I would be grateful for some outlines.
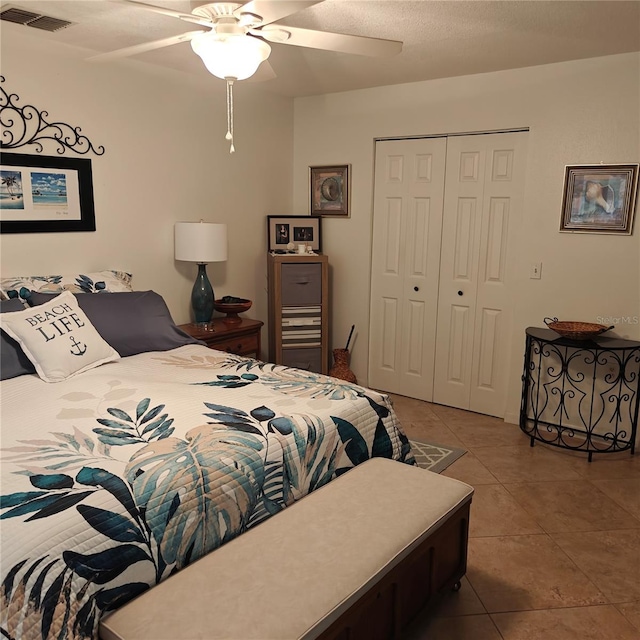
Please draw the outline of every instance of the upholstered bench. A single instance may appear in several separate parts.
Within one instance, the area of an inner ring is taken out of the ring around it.
[[[360,465],[154,587],[101,621],[100,635],[103,640],[291,640],[299,638],[364,639],[368,640],[397,638],[417,613],[441,591],[458,586],[466,568],[469,508],[474,489],[464,483],[422,469],[386,459],[375,458]]]

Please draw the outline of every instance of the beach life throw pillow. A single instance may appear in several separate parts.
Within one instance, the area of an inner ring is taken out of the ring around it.
[[[25,355],[17,342],[5,332],[0,330],[0,380],[4,380],[35,373],[35,369],[33,365]],[[0,300],[0,313],[9,313],[24,310],[24,305],[17,299],[12,300]]]
[[[33,364],[39,377],[46,382],[58,382],[108,362],[118,360],[120,356],[100,335],[80,307],[75,297],[71,292],[65,291],[47,303],[40,306],[19,311],[0,314],[0,328],[20,344],[24,353]]]

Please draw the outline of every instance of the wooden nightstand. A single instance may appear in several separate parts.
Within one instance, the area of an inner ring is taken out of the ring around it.
[[[222,318],[214,318],[208,325],[208,330],[194,323],[182,324],[179,328],[198,340],[202,340],[210,348],[244,356],[252,355],[256,358],[260,359],[261,341],[261,328],[264,324],[262,321],[242,318],[240,323],[234,324],[226,324]]]

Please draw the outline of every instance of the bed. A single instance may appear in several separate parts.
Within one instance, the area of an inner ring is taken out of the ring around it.
[[[1,302],[2,349],[1,418],[1,632],[5,638],[96,638],[99,619],[169,576],[369,458],[382,456],[415,465],[408,441],[386,395],[333,378],[212,350],[193,340],[175,326],[159,294],[102,287],[99,295],[71,294],[60,280],[49,294],[26,287],[0,288],[8,300]],[[22,322],[48,347],[57,342],[66,349],[97,351],[82,331],[92,328],[105,343],[97,365],[76,368],[79,357],[64,356],[77,370],[71,373],[49,354],[44,376],[63,375],[58,381],[46,382],[39,371],[46,358],[15,328]],[[62,309],[64,305],[70,335],[61,335],[66,324],[55,310]],[[4,376],[12,366],[23,373]],[[15,362],[5,366],[10,350]]]

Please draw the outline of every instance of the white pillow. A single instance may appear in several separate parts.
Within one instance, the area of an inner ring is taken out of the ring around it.
[[[117,360],[121,357],[100,335],[79,306],[75,296],[70,292],[66,291],[44,304],[21,311],[0,314],[0,327],[19,343],[27,358],[33,363],[40,378],[47,382],[58,382],[105,363]]]

